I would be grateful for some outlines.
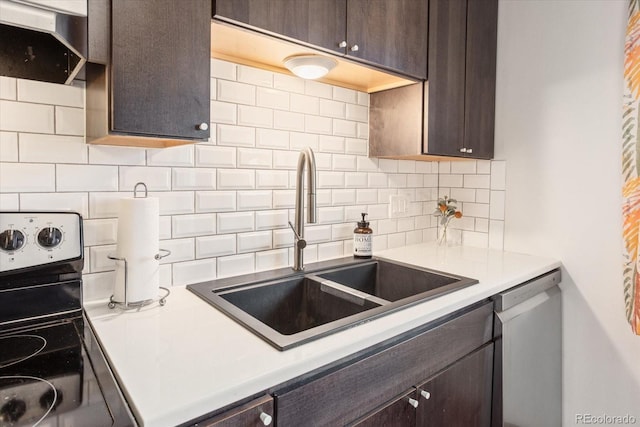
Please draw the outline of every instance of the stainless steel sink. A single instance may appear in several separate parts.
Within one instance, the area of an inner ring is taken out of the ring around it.
[[[292,274],[291,270],[284,270],[288,276],[275,279],[273,272],[217,281],[206,282],[187,286],[190,290],[281,351],[287,349],[423,301],[434,298],[477,283],[477,280],[426,269],[412,267],[398,263],[375,259],[367,262],[347,263],[342,259],[335,268],[324,266],[318,269],[310,268],[306,274]]]

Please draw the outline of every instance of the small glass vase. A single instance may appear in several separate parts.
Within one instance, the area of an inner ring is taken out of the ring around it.
[[[448,222],[447,224],[442,226],[438,228],[438,233],[437,244],[440,246],[448,246],[448,235],[447,230],[448,232]]]
[[[461,230],[457,229],[449,229],[449,221],[447,223],[438,227],[437,244],[440,246],[458,246],[462,244],[462,234]]]

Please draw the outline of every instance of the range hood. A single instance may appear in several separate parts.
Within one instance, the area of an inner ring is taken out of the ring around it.
[[[69,84],[77,75],[86,61],[87,43],[87,7],[86,0],[0,0],[0,75],[48,82]]]

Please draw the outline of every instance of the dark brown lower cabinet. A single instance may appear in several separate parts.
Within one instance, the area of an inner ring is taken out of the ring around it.
[[[411,389],[401,396],[385,405],[375,412],[352,424],[355,427],[379,427],[383,426],[388,427],[412,427],[416,425],[416,413],[417,407],[415,406],[418,402],[416,389]]]
[[[271,396],[266,395],[262,397],[255,399],[236,408],[230,410],[212,418],[194,424],[194,427],[254,427],[270,425],[275,425],[273,418],[274,414],[273,400]]]
[[[442,372],[418,387],[418,397],[419,405],[416,409],[416,426],[447,427],[488,427],[491,423],[491,412],[493,349],[493,344],[491,343],[460,360]]]

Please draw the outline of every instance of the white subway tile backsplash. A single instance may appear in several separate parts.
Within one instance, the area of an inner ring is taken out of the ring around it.
[[[366,139],[368,140],[369,136],[369,125],[366,123],[357,123],[356,128],[357,138]]]
[[[149,197],[157,197],[159,200],[159,205],[160,215],[164,215],[185,214],[194,212],[194,191],[177,191],[175,192],[165,192],[149,193]],[[132,195],[128,194],[126,195],[129,197]]]
[[[357,92],[357,102],[360,106],[361,105],[368,107],[369,106],[370,98],[369,94],[364,92]]]
[[[284,111],[274,111],[273,116],[273,127],[277,129],[287,130],[292,131],[304,131],[305,127],[305,115],[301,113],[288,112]]]
[[[497,249],[502,250],[504,246],[504,221],[494,220],[489,220],[489,247],[493,249]]]
[[[273,248],[287,247],[291,247],[294,243],[294,238],[293,233],[291,229],[287,228],[288,229],[273,230]]]
[[[316,166],[318,171],[327,170],[331,170],[332,168],[332,155],[327,153],[317,152],[315,154]]]
[[[476,191],[478,191],[474,189],[460,188],[452,188],[450,192],[449,197],[458,201],[459,202],[475,202],[484,203],[476,200]]]
[[[217,93],[217,100],[231,103],[251,105],[255,105],[256,101],[256,87],[252,85],[223,80],[218,80],[216,89]]]
[[[395,219],[387,219],[379,220],[377,226],[376,232],[380,234],[389,234],[398,232],[398,220],[394,218]]]
[[[311,80],[305,80],[305,94],[318,97],[330,99],[333,97],[333,93],[332,86],[330,85]]]
[[[339,155],[335,154],[337,155],[333,155],[333,165],[332,169],[338,171],[351,171],[356,169],[356,157],[349,155]]]
[[[196,166],[201,167],[232,168],[236,166],[236,148],[232,147],[225,147],[200,144],[195,146],[195,154]]]
[[[357,159],[357,171],[376,172],[378,169],[379,164],[378,159],[373,158],[361,157],[359,156]]]
[[[276,249],[278,250],[273,250],[258,252],[255,255],[256,267],[256,271],[260,271],[269,270],[286,267],[289,265],[288,258],[288,249]]]
[[[13,100],[17,100],[17,93],[16,84],[17,86],[16,78],[12,78],[3,76],[0,76],[0,99]]]
[[[371,220],[375,220],[384,219],[388,218],[388,206],[385,202],[384,204],[376,204],[368,206],[368,218]]]
[[[439,174],[439,187],[451,188],[458,187],[463,187],[463,175],[459,175],[457,174],[453,175],[449,174]],[[445,161],[441,163],[446,163]]]
[[[237,71],[238,65],[233,63],[212,58],[211,61],[211,73],[212,77],[229,80],[236,80]]]
[[[476,202],[481,203],[490,203],[490,190],[486,189],[477,189],[476,191],[475,189],[476,197]]]
[[[90,271],[93,273],[108,271],[113,271],[116,267],[116,261],[109,258],[108,259],[108,255],[115,254],[116,250],[116,245],[108,245],[104,246],[95,246],[91,247],[89,251],[90,255],[89,257],[90,261]]]
[[[345,141],[345,152],[348,154],[359,155],[366,156],[368,152],[368,142],[366,139],[362,139],[346,138]]]
[[[84,245],[89,246],[115,244],[117,236],[117,220],[113,219],[84,219],[83,223]]]
[[[300,153],[297,151],[280,151],[274,154],[273,161],[273,165],[274,169],[284,169],[295,170],[297,167],[297,163]]]
[[[238,197],[237,208],[239,211],[244,210],[250,210],[252,211],[266,209],[270,209],[272,206],[272,191],[244,191],[238,192],[237,197]]]
[[[317,172],[318,176],[318,188],[343,188],[345,181],[345,172],[329,172],[321,171]]]
[[[243,126],[260,127],[264,127],[269,128],[273,127],[273,110],[268,108],[240,105],[238,108],[238,124]]]
[[[0,162],[16,162],[19,160],[18,141],[18,134],[14,132],[0,132]]]
[[[493,163],[489,160],[477,160],[476,162],[477,166],[476,169],[476,173],[481,174],[490,174],[491,170],[491,163]]]
[[[326,117],[311,115],[305,115],[304,118],[305,126],[304,128],[306,132],[313,133],[331,135],[332,133],[332,120]]]
[[[398,172],[401,173],[415,173],[416,171],[416,161],[410,160],[402,160],[398,161]]]
[[[217,183],[218,189],[226,190],[239,189],[251,189],[255,188],[255,170],[223,169],[218,169]]]
[[[332,205],[351,205],[355,204],[356,200],[356,189],[336,189],[332,191]]]
[[[223,124],[238,124],[238,120],[237,115],[238,108],[236,104],[227,102],[211,101],[210,106],[210,121],[214,123]]]
[[[272,150],[238,148],[237,155],[238,158],[237,163],[237,167],[242,168],[263,169],[265,168],[270,169],[272,166]]]
[[[346,105],[344,102],[340,102],[326,99],[319,99],[319,114],[325,117],[329,117],[343,119],[346,117]]]
[[[413,188],[422,187],[423,185],[423,175],[419,174],[408,174],[407,177],[407,187]]]
[[[466,246],[479,247],[484,248],[488,247],[488,233],[482,233],[471,231],[464,231],[462,239],[463,239],[463,245]]]
[[[284,228],[288,227],[288,210],[271,210],[269,211],[259,211],[255,213],[255,218],[256,230],[270,230],[278,228]]]
[[[256,188],[261,189],[283,189],[288,188],[288,180],[289,174],[287,171],[279,170],[256,170]]]
[[[418,244],[423,242],[423,234],[422,230],[413,230],[415,231],[410,231],[405,233],[406,239],[406,245],[411,245]]]
[[[322,207],[318,209],[318,223],[322,224],[337,223],[344,222],[344,208],[340,207]]]
[[[491,161],[491,179],[490,188],[493,190],[505,190],[506,180],[506,163],[503,161]]]
[[[332,202],[332,190],[328,189],[317,189],[316,196],[316,198],[317,206],[321,207],[322,206],[330,206]]]
[[[195,197],[195,208],[196,212],[221,212],[236,211],[236,191],[197,191]]]
[[[274,73],[273,80],[273,88],[282,90],[290,92],[302,94],[305,90],[305,80],[300,78],[284,74],[278,73]]]
[[[89,274],[83,274],[83,302],[106,299],[113,294],[114,290],[115,276],[115,272],[103,272],[105,273]]]
[[[53,84],[31,80],[17,79],[17,100],[26,102],[83,108],[84,106],[84,85],[80,85],[76,84],[72,85]]]
[[[55,133],[63,135],[73,135],[84,136],[85,132],[85,111],[81,108],[65,107],[55,106]]]
[[[0,210],[18,210],[20,206],[19,200],[20,196],[17,194],[0,194]]]
[[[279,130],[261,128],[256,130],[256,147],[260,148],[271,149],[285,150],[289,148],[289,133],[285,131]],[[281,155],[278,152],[277,155]]]
[[[343,257],[343,243],[340,241],[336,242],[324,243],[318,245],[318,261],[338,258]]]
[[[89,216],[92,218],[118,218],[119,202],[120,199],[126,197],[132,197],[132,193],[128,192],[120,192],[122,193],[110,192],[101,193],[97,192],[91,192],[89,195]]]
[[[493,220],[505,220],[505,191],[493,191],[492,189],[490,197],[490,207],[489,218]]]
[[[240,232],[253,231],[255,226],[254,221],[254,212],[233,212],[229,213],[221,213],[217,214],[217,231],[222,234],[227,233],[235,233]]]
[[[332,240],[339,240],[352,239],[353,235],[353,231],[356,227],[355,224],[347,223],[337,224],[332,225]]]
[[[301,150],[308,147],[317,152],[319,145],[319,137],[318,135],[302,133],[294,132],[290,132],[290,150]]]
[[[272,248],[272,235],[271,231],[261,231],[259,232],[241,233],[237,235],[237,249],[239,253],[248,252],[253,252],[270,249]]]
[[[381,172],[388,173],[397,173],[398,171],[398,160],[386,159],[379,159],[378,162],[378,167]]]
[[[489,218],[489,204],[471,203],[464,203],[463,208],[464,209],[463,214],[470,217]]]
[[[227,255],[231,255],[236,253],[236,234],[226,234],[224,235],[219,235],[200,237],[196,237],[196,259],[216,257]]]
[[[368,176],[368,184],[369,188],[376,188],[387,187],[388,185],[388,178],[387,174],[381,173],[369,173]]]
[[[333,89],[333,99],[354,104],[357,103],[357,93],[355,90],[334,86]]]
[[[367,179],[367,174],[362,172],[345,172],[345,186],[348,188],[360,188],[367,187],[368,180]]]
[[[406,246],[406,234],[404,233],[396,233],[394,234],[389,234],[388,237],[388,249],[390,249],[398,247]]]
[[[294,112],[302,113],[307,114],[313,114],[317,115],[320,114],[320,106],[319,98],[300,94],[294,94],[296,93],[290,95],[290,110]]]
[[[144,182],[149,191],[154,191],[171,190],[171,168],[165,167],[144,167],[128,166],[119,168],[119,179],[120,191],[133,191],[135,185],[139,182]]]
[[[478,232],[488,233],[489,231],[489,220],[486,218],[476,218],[475,221],[475,231]]]
[[[165,240],[167,239],[171,239],[172,235],[172,216],[163,215],[159,217],[159,239]]]
[[[72,191],[118,191],[118,166],[88,165],[71,165],[59,164],[56,168],[56,190],[61,192]]]
[[[257,90],[257,99],[256,104],[261,107],[265,107],[270,109],[274,109],[289,110],[290,102],[290,95],[288,92],[274,89],[270,88],[259,87]]]
[[[29,192],[51,192],[55,191],[55,165],[51,164],[12,163],[11,163],[0,163],[0,192],[12,193]]]
[[[451,174],[476,174],[476,161],[466,160],[457,161],[451,162],[450,168]]]
[[[134,147],[106,146],[98,145],[90,145],[88,148],[88,157],[89,163],[94,164],[130,165],[144,165],[146,161],[146,150],[142,148]],[[71,138],[69,137],[58,137],[56,138]]]
[[[67,210],[79,212],[85,218],[89,216],[88,201],[88,197],[86,192],[78,193],[55,193],[51,192],[45,193],[24,193],[20,195],[20,210]]]
[[[388,186],[391,188],[406,188],[407,186],[407,174],[388,174]]]
[[[7,131],[18,131],[36,133],[46,133],[50,134],[54,133],[54,106],[47,105],[0,100],[0,130]]]
[[[244,147],[251,147],[255,146],[255,128],[220,124],[216,126],[216,140],[219,145],[226,145]]]
[[[88,159],[87,147],[82,137],[61,136],[41,134],[35,134],[21,133],[19,142],[20,152],[20,161],[25,162],[56,163],[87,163]]]
[[[159,248],[169,250],[171,254],[160,260],[160,264],[176,263],[177,262],[192,260],[194,259],[195,241],[192,237],[184,239],[161,240],[159,243]]]
[[[356,122],[338,119],[333,119],[333,134],[339,136],[352,137],[354,138],[358,136]]]
[[[273,73],[269,71],[243,65],[238,65],[237,80],[240,82],[248,83],[253,85],[269,87],[273,87]]]
[[[345,138],[333,136],[321,135],[319,138],[319,149],[321,152],[334,153],[345,153]]]
[[[196,214],[194,215],[174,215],[172,218],[172,237],[174,238],[193,237],[212,234],[215,234],[216,230],[216,218],[215,214]]]
[[[346,104],[346,119],[360,122],[367,123],[368,121],[368,115],[369,111],[368,106],[357,105],[353,104]]]
[[[295,205],[295,190],[277,190],[273,192],[273,207],[276,209],[289,208],[293,208]]]
[[[415,229],[415,222],[414,217],[411,217],[407,218],[398,218],[397,221],[397,228],[398,232],[409,231],[411,231]]]
[[[356,203],[359,205],[372,204],[377,202],[378,198],[378,190],[374,189],[362,189],[356,191]]]
[[[418,173],[427,174],[431,174],[432,172],[432,167],[433,163],[431,162],[421,161],[417,161],[415,165],[415,172]]]
[[[490,175],[464,175],[464,188],[490,188]]]
[[[255,255],[251,252],[246,254],[236,255],[221,257],[217,259],[217,276],[220,278],[255,272]]]
[[[173,190],[177,190],[216,189],[216,169],[196,168],[172,168],[173,177],[172,178]]]
[[[317,243],[331,240],[331,225],[307,225],[304,231],[305,235],[304,236],[308,243]]]
[[[179,286],[206,281],[212,280],[216,278],[217,269],[216,268],[216,260],[201,260],[173,263],[173,275],[172,280],[174,286]]]

